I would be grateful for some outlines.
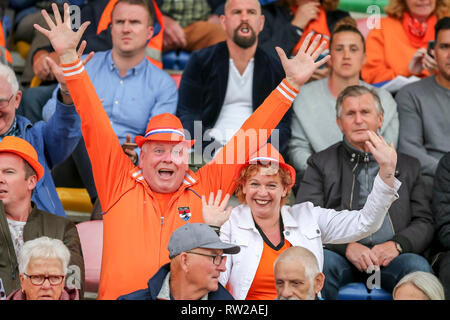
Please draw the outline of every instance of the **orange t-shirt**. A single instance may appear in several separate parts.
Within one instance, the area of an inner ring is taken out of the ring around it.
[[[274,300],[277,296],[275,284],[275,280],[273,272],[273,265],[275,261],[280,254],[287,249],[292,246],[287,240],[284,240],[283,246],[277,250],[268,245],[265,241],[263,241],[264,245],[262,254],[259,265],[254,278],[251,286],[246,296],[246,300]]]
[[[153,192],[153,193],[159,204],[159,207],[163,216],[164,216],[166,211],[168,207],[169,202],[173,195],[173,193],[163,194],[165,193],[159,193]]]

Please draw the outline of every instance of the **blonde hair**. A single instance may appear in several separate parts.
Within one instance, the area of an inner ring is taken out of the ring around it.
[[[253,176],[258,173],[261,168],[269,168],[272,166],[269,164],[263,164],[259,163],[257,164],[251,164],[245,167],[241,170],[238,178],[236,181],[238,185],[236,189],[236,196],[239,202],[243,204],[246,204],[245,195],[243,191],[243,187],[249,179]],[[284,188],[287,188],[287,192],[285,197],[282,197],[280,205],[281,207],[285,204],[288,197],[290,195],[291,189],[292,178],[287,170],[280,166],[277,173],[274,175],[278,175],[280,177],[281,183]]]
[[[388,4],[384,9],[387,15],[393,18],[398,19],[402,19],[404,14],[408,9],[406,4],[406,0],[390,0]],[[436,7],[433,14],[435,14],[438,20],[446,16],[449,16],[450,12],[450,0],[436,0]]]

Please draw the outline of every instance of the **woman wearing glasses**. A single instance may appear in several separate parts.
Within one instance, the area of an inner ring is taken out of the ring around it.
[[[210,195],[209,202],[203,197],[203,215],[206,225],[220,227],[220,240],[242,247],[240,253],[229,257],[226,262],[226,271],[221,273],[219,280],[222,285],[229,289],[236,300],[273,300],[277,297],[273,269],[273,265],[276,259],[283,251],[292,246],[300,246],[309,249],[316,257],[321,271],[323,266],[323,243],[344,243],[358,240],[378,230],[392,202],[398,197],[397,193],[400,183],[394,176],[397,159],[395,149],[374,133],[368,132],[370,141],[366,142],[380,166],[379,173],[364,208],[358,211],[338,211],[313,206],[310,201],[292,206],[283,206],[295,181],[295,169],[286,163],[276,149],[269,144],[261,149],[257,155],[250,157],[250,161],[242,166],[238,176],[236,194],[239,201],[243,204],[233,209],[229,208],[225,210],[230,195],[225,196],[221,203],[221,194]]]
[[[8,296],[7,300],[79,300],[79,293],[77,289],[70,289],[65,286],[65,280],[68,268],[70,257],[70,253],[68,249],[61,240],[42,237],[26,242],[19,254],[19,268],[21,288],[13,292]]]

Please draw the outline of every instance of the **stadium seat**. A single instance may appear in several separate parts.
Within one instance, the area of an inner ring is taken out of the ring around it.
[[[57,187],[57,192],[60,199],[65,210],[75,211],[82,212],[92,212],[93,206],[90,200],[89,194],[85,188],[73,188]]]
[[[185,67],[189,59],[190,55],[190,53],[185,51],[169,51],[165,53],[162,55],[163,69],[168,70],[184,70]]]
[[[79,223],[76,225],[79,235],[81,243],[85,267],[85,297],[90,294],[96,294],[98,290],[100,275],[102,255],[103,233],[103,220],[93,220]]]
[[[339,293],[338,300],[392,300],[392,296],[393,295],[382,289],[377,289],[377,288],[370,290],[366,287],[364,283],[358,282],[360,283],[351,283],[339,289]]]

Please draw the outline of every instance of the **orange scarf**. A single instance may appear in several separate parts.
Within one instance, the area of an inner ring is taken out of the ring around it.
[[[314,32],[316,34],[321,34],[322,38],[321,43],[324,39],[327,40],[326,50],[328,47],[330,36],[331,35],[329,30],[327,21],[326,17],[326,13],[322,6],[319,6],[320,12],[318,18],[310,21],[304,30],[302,35],[299,41],[294,48],[292,54],[296,55],[301,46],[305,38],[310,32]],[[297,6],[291,8],[295,15],[297,8]]]
[[[437,21],[436,15],[431,15],[425,23],[421,23],[416,19],[411,16],[408,12],[405,12],[403,19],[403,28],[412,45],[417,48],[427,47],[428,42],[434,40],[435,36],[435,32],[434,28]]]

